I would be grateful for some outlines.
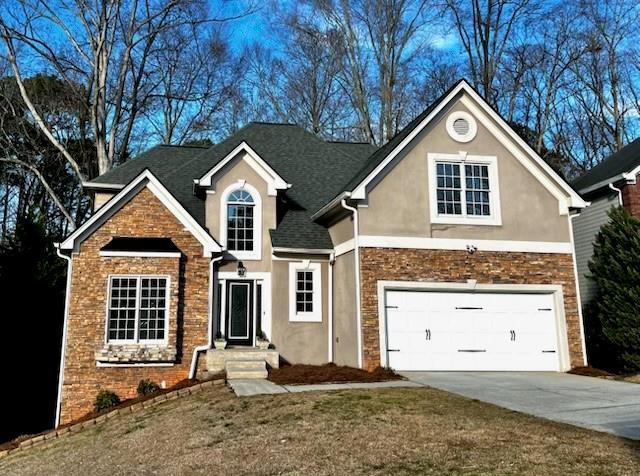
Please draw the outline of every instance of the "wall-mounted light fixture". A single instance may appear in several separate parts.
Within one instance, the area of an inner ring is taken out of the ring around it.
[[[474,254],[477,250],[478,249],[477,246],[473,245],[466,245],[466,248],[469,254]]]
[[[239,277],[244,277],[246,273],[246,269],[242,261],[240,261],[238,262],[237,273]]]

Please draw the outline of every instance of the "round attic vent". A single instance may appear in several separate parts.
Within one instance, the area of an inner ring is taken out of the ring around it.
[[[447,119],[446,126],[448,134],[455,140],[459,142],[469,142],[474,138],[477,132],[477,124],[474,118],[469,114],[463,111],[456,111],[449,115]]]

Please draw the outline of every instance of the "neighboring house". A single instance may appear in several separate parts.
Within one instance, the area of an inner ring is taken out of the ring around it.
[[[115,390],[123,397],[132,396],[139,379],[146,378],[170,385],[197,372],[224,369],[241,376],[243,368],[263,376],[265,361],[278,366],[278,357],[291,363],[334,363],[370,369],[385,365],[400,370],[565,370],[586,364],[569,214],[586,206],[585,202],[511,129],[465,81],[459,82],[378,151],[366,144],[327,142],[294,125],[251,123],[221,143],[209,148],[159,146],[84,185],[95,194],[95,214],[57,247],[69,261],[69,281],[58,417],[65,423],[89,410],[99,388]],[[257,330],[266,333],[276,350],[255,350]],[[212,351],[212,339],[221,330],[232,348]]]
[[[602,225],[608,221],[608,213],[612,207],[621,205],[632,215],[640,219],[640,184],[637,179],[640,172],[640,139],[637,139],[604,160],[572,183],[573,187],[591,205],[573,220],[573,225],[580,295],[582,304],[586,305],[595,297],[596,289],[595,283],[587,277],[589,273],[588,264],[593,255],[593,246],[596,236]]]

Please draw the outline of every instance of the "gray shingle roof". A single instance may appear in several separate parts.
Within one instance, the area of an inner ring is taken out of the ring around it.
[[[623,173],[629,172],[640,165],[640,138],[630,143],[617,152],[611,155],[577,179],[572,184],[573,188],[582,193],[586,189],[609,179],[615,179]]]
[[[146,168],[158,178],[201,225],[205,225],[204,200],[193,194],[193,180],[202,176],[244,141],[284,179],[293,186],[286,193],[287,207],[276,229],[271,231],[272,244],[276,247],[318,249],[333,248],[327,229],[312,221],[311,215],[343,189],[342,185],[362,167],[375,148],[369,144],[327,142],[297,126],[288,124],[250,123],[222,142],[209,148],[164,146],[156,146],[138,157],[93,180],[93,183],[126,184]]]

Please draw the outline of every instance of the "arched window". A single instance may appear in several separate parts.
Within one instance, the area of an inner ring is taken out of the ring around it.
[[[230,193],[227,200],[227,249],[231,251],[254,251],[254,212],[255,202],[253,196],[247,191],[243,189],[237,189]]]

